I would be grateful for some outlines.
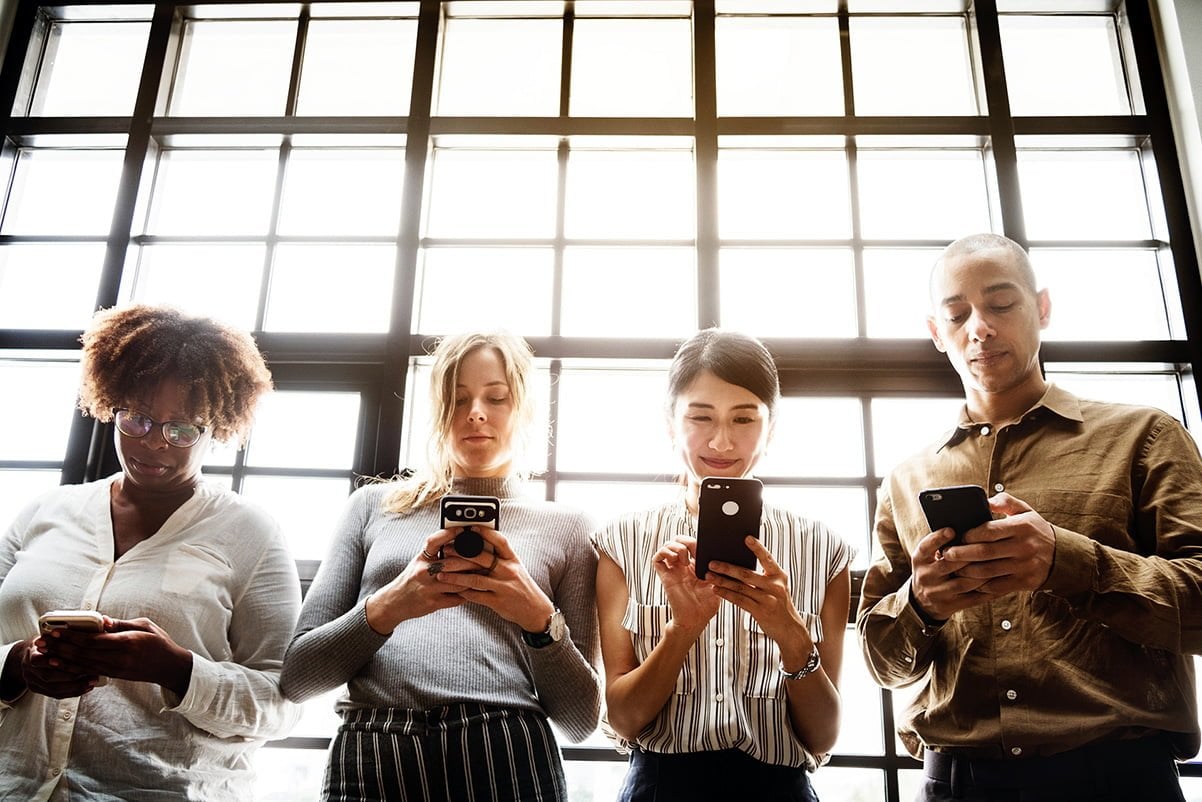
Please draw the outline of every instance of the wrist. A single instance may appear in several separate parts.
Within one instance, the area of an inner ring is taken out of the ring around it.
[[[21,669],[22,660],[29,647],[29,641],[20,641],[10,648],[6,657],[0,676],[0,700],[7,702],[15,701],[26,692],[27,688]]]
[[[535,606],[532,612],[523,617],[520,621],[515,622],[525,632],[534,634],[546,632],[551,618],[556,611],[555,606],[548,600],[544,598],[543,603]]]
[[[909,590],[909,601],[910,605],[924,625],[924,629],[934,629],[943,625],[947,619],[940,619],[933,615],[921,605],[912,583]]]

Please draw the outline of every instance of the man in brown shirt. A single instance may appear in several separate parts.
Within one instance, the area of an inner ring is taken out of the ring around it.
[[[875,523],[880,549],[865,578],[856,626],[870,670],[881,685],[894,688],[920,683],[917,696],[899,722],[900,736],[912,754],[924,759],[926,779],[919,800],[1182,800],[1174,760],[1196,755],[1201,744],[1192,654],[1202,651],[1202,464],[1196,443],[1177,421],[1159,410],[1083,400],[1044,381],[1039,361],[1040,332],[1050,321],[1051,302],[1046,290],[1038,290],[1026,252],[1007,237],[985,234],[962,238],[946,249],[932,272],[930,334],[962,378],[967,403],[954,430],[898,466],[882,485]],[[951,529],[931,532],[917,499],[921,489],[976,483],[986,489],[995,520],[967,532],[962,545],[950,545]]]

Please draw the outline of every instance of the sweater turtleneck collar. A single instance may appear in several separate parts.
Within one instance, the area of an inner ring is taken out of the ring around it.
[[[478,478],[458,477],[452,479],[451,492],[456,494],[467,495],[494,496],[498,498],[510,498],[520,495],[521,480],[517,476],[510,475],[505,477]]]

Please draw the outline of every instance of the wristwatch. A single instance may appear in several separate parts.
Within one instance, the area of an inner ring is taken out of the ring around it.
[[[786,680],[799,680],[815,672],[820,666],[820,654],[815,644],[805,665],[795,672],[787,672],[781,662],[778,666],[779,670]]]
[[[540,649],[562,640],[567,630],[566,623],[562,612],[556,607],[550,617],[545,629],[540,632],[531,632],[523,630],[521,634],[523,641],[532,648]]]

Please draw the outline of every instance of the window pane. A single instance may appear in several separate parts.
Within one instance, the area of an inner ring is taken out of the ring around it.
[[[27,504],[60,484],[61,472],[57,470],[16,470],[0,469],[0,534],[5,533],[17,515]]]
[[[583,510],[590,516],[595,527],[599,528],[620,515],[647,509],[681,498],[681,487],[674,483],[665,482],[649,483],[625,482],[593,482],[561,481],[556,484],[556,500]]]
[[[105,235],[109,233],[122,165],[122,151],[103,149],[44,149],[22,148],[19,152],[5,209],[2,234]]]
[[[557,160],[554,150],[461,150],[443,149],[435,151],[428,209],[427,233],[431,236],[464,237],[548,237],[554,234],[556,219]]]
[[[1048,288],[1053,303],[1051,324],[1044,334],[1044,340],[1151,340],[1168,339],[1170,335],[1160,274],[1155,252],[1127,250],[1066,250],[1036,249],[1031,252],[1041,285]]]
[[[564,258],[562,334],[570,336],[623,337],[685,337],[696,329],[695,252],[687,248],[567,248]]]
[[[838,116],[844,113],[841,54],[837,19],[833,17],[798,18],[719,17],[716,21],[717,106],[719,116],[792,116],[811,115]]]
[[[1131,114],[1114,16],[1024,16],[1000,15],[999,20],[1011,113],[1015,115],[1122,115]]]
[[[528,337],[551,334],[551,311],[554,252],[546,248],[430,248],[422,251],[422,265],[415,288],[415,330],[429,334],[446,334],[460,331],[468,327],[481,330],[502,328]]]
[[[859,802],[863,800],[885,799],[884,772],[873,769],[849,768],[827,766],[813,775],[813,787],[823,802]]]
[[[249,475],[243,481],[242,494],[265,508],[278,521],[293,558],[299,560],[321,560],[327,556],[329,544],[351,488],[349,479],[314,477]]]
[[[1062,150],[1018,150],[1018,165],[1024,215],[1028,236],[1032,239],[1092,239],[1103,240],[1144,239],[1150,237],[1151,230],[1139,155],[1133,150],[1080,151]]]
[[[558,469],[568,471],[576,471],[657,473],[671,478],[681,471],[680,462],[671,449],[663,409],[666,387],[664,374],[658,371],[583,369],[564,369],[559,384]]]
[[[839,736],[833,751],[839,754],[880,755],[884,753],[881,694],[879,688],[869,674],[862,654],[854,627],[848,627],[844,637],[844,655],[840,688],[841,701],[843,706]],[[824,783],[821,787],[824,802],[831,793],[837,799],[868,799],[879,798],[876,793],[863,796],[839,796],[839,792]],[[881,775],[876,772],[866,772],[875,776],[876,789],[880,789]],[[825,767],[815,775],[816,783],[831,768]],[[834,783],[837,789],[843,783]]]
[[[761,337],[855,337],[857,330],[852,252],[842,249],[724,248],[720,253],[721,318],[724,326],[743,330]]]
[[[858,156],[859,193],[863,236],[871,238],[936,239],[952,240],[967,233],[990,230],[989,205],[982,154],[976,150],[944,150],[909,149],[905,150],[861,150]]]
[[[436,113],[442,116],[558,116],[560,102],[560,59],[562,48],[562,19],[499,20],[493,19],[448,19],[445,23],[441,54],[441,69],[438,81]]]
[[[308,26],[297,107],[298,115],[408,115],[409,109],[417,26],[416,19],[368,19],[364,20],[312,20]]]
[[[184,116],[275,116],[284,114],[296,36],[296,20],[262,20],[206,21],[190,20],[185,23],[178,71],[175,78],[168,114]]]
[[[891,17],[851,18],[850,25],[855,112],[860,115],[975,115],[979,113],[964,17]]]
[[[615,761],[564,761],[565,778],[567,782],[567,798],[574,801],[601,800],[617,799],[627,770],[625,758]],[[560,743],[567,744],[566,740],[561,739]]]
[[[841,537],[856,551],[851,566],[855,570],[865,570],[870,563],[871,547],[871,534],[868,518],[866,492],[860,488],[836,487],[805,487],[768,485],[763,492],[766,501],[796,512],[806,518],[820,521]]]
[[[254,329],[264,263],[265,245],[203,244],[163,244],[143,247],[134,252],[137,262],[126,269],[122,277],[126,283],[121,296],[139,302],[174,305],[196,314],[213,317],[243,329]]]
[[[264,396],[257,411],[256,422],[249,442],[246,461],[248,465],[279,468],[300,468],[349,469],[352,464],[358,424],[360,398],[357,393],[341,392],[279,391]]]
[[[964,402],[962,398],[904,398],[876,398],[871,401],[871,411],[875,468],[878,475],[884,476],[898,463],[947,434],[956,426]]]
[[[1132,366],[1109,366],[1105,364],[1075,365],[1070,364],[1048,363],[1045,367],[1048,380],[1083,398],[1112,402],[1154,407],[1161,409],[1179,420],[1185,420],[1179,381],[1176,375],[1169,373],[1119,373],[1125,369],[1130,370]]]
[[[392,245],[304,245],[279,245],[275,255],[265,323],[265,330],[298,332],[317,331],[352,333],[383,332],[389,330],[393,282],[396,266],[396,248]],[[330,268],[337,265],[336,275]]]
[[[395,235],[400,227],[404,164],[404,149],[295,149],[290,153],[281,205],[279,229],[283,234],[380,235]]]
[[[572,59],[570,113],[574,116],[611,116],[690,117],[694,114],[692,89],[692,42],[690,21],[683,19],[578,19],[574,23]]]
[[[20,361],[0,358],[0,387],[9,388],[8,392],[0,393],[0,460],[28,460],[63,461],[70,426],[79,414],[75,408],[79,378],[79,363]]]
[[[99,278],[105,254],[104,244],[12,244],[0,247],[0,328],[55,329],[81,330],[86,327],[95,308]]]
[[[269,225],[275,188],[279,156],[275,149],[217,149],[211,150],[165,150],[159,158],[146,232],[163,235],[237,235],[266,233]]]
[[[30,110],[30,116],[123,116],[132,114],[141,73],[150,25],[145,22],[67,22],[56,20],[51,23]]]
[[[766,454],[757,467],[756,474],[764,476],[824,477],[855,477],[864,475],[862,411],[859,399],[853,398],[790,397],[781,399],[778,405],[773,435]]]
[[[719,152],[718,168],[719,190],[719,234],[725,238],[844,238],[851,234],[849,184],[846,156],[842,150],[759,150],[724,149]]]
[[[256,771],[254,797],[257,802],[312,802],[319,799],[326,763],[326,752],[312,749],[284,748],[260,748],[254,753],[253,762]],[[336,729],[331,729],[329,733],[331,738]]]
[[[692,238],[695,227],[694,168],[692,154],[684,151],[601,151],[573,150],[569,158],[568,171],[565,232],[569,237]]]
[[[925,322],[930,309],[929,288],[930,272],[941,251],[932,249],[864,249],[863,256],[867,333],[869,337],[915,338],[924,339],[930,336]]]

